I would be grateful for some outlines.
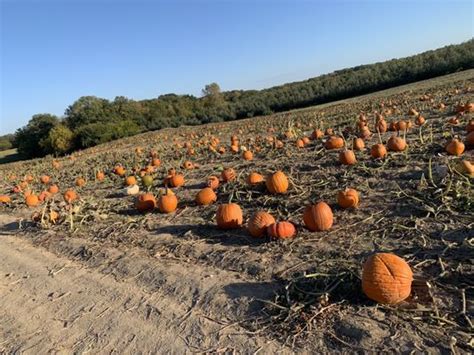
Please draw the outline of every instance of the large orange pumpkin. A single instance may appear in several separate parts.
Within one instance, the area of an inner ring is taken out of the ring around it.
[[[362,288],[367,297],[377,302],[385,304],[396,304],[404,300],[410,295],[413,276],[410,266],[401,258],[391,253],[376,253],[368,258],[363,267],[362,278]]]
[[[247,226],[248,232],[254,237],[261,237],[266,234],[266,228],[270,225],[275,223],[274,217],[270,214],[266,212],[262,211],[258,211],[252,215],[248,222]]]
[[[218,207],[216,215],[216,219],[218,227],[222,229],[233,229],[238,228],[242,225],[243,221],[243,214],[241,209],[239,205],[234,203],[229,203],[227,204],[223,204]]]
[[[267,177],[266,182],[266,186],[269,192],[273,194],[280,194],[284,193],[288,190],[289,184],[288,179],[285,174],[281,171],[278,171],[273,174]]]
[[[303,218],[305,225],[309,230],[314,231],[323,231],[328,230],[332,227],[333,223],[333,214],[332,210],[329,205],[322,201],[314,205],[307,206],[304,212]]]

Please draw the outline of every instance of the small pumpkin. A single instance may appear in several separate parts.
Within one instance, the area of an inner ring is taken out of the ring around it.
[[[306,227],[311,231],[323,231],[328,230],[332,227],[333,223],[333,214],[332,210],[328,204],[322,201],[314,205],[307,206],[304,212],[303,216],[303,220]]]
[[[247,224],[247,228],[250,234],[254,237],[261,237],[265,235],[267,227],[272,224],[276,222],[273,216],[267,212],[262,211],[258,211],[252,215]]]
[[[39,198],[37,195],[33,194],[30,194],[25,198],[25,202],[28,207],[33,207],[37,206],[40,202]]]
[[[238,228],[242,225],[243,221],[243,214],[241,209],[239,205],[235,203],[229,203],[227,204],[222,204],[218,207],[216,215],[216,219],[218,228],[223,229],[233,229]]]
[[[406,140],[403,138],[398,136],[392,135],[387,142],[387,144],[388,150],[398,152],[404,151],[406,149],[407,145]]]
[[[171,213],[175,211],[178,205],[178,200],[176,196],[170,189],[166,189],[164,193],[159,197],[158,202],[158,207],[161,213]]]
[[[274,223],[268,226],[267,229],[267,233],[271,238],[282,239],[290,239],[294,237],[296,233],[296,229],[294,225],[290,222],[284,221],[279,221],[281,222]]]
[[[207,186],[213,190],[217,190],[217,189],[219,186],[220,182],[218,177],[216,176],[209,176],[207,180]]]
[[[415,120],[416,125],[421,126],[426,122],[425,118],[422,115],[418,115]]]
[[[125,189],[126,196],[127,195],[137,195],[139,192],[139,186],[135,184],[136,185],[128,185]]]
[[[136,185],[137,184],[137,180],[136,180],[135,176],[128,176],[125,180],[125,185],[128,186]]]
[[[195,199],[197,204],[200,205],[208,205],[213,203],[217,201],[217,196],[213,189],[209,187],[208,187],[201,189],[197,194]]]
[[[11,203],[11,198],[7,195],[0,195],[0,203]]]
[[[78,178],[77,178],[75,182],[76,186],[81,187],[83,187],[86,183],[85,179],[81,177],[80,177]]]
[[[359,203],[359,194],[355,189],[349,188],[343,191],[339,191],[337,196],[337,200],[340,207],[345,208],[357,207]]]
[[[77,194],[74,190],[70,189],[66,191],[63,196],[65,201],[68,203],[72,203],[74,201],[78,199],[78,195]]]
[[[305,144],[303,140],[304,139],[297,139],[296,142],[296,147],[300,148],[304,148]]]
[[[170,176],[168,176],[167,180],[168,184],[172,187],[180,187],[184,185],[185,183],[185,179],[183,175],[178,173]]]
[[[362,288],[367,297],[379,303],[386,304],[397,304],[408,298],[411,292],[411,284],[413,280],[413,274],[411,268],[402,258],[390,253],[376,253],[368,258],[364,264],[362,274]]]
[[[222,171],[221,175],[222,179],[224,182],[228,182],[232,181],[236,179],[236,174],[233,168],[226,168]]]
[[[365,144],[363,139],[361,138],[357,138],[357,137],[353,139],[353,150],[355,150],[359,151],[364,149],[365,148]]]
[[[269,192],[273,194],[282,194],[286,192],[287,192],[289,185],[288,179],[286,175],[281,171],[278,171],[273,174],[267,177],[266,182],[266,186]]]
[[[343,147],[344,145],[344,141],[342,137],[336,136],[331,136],[325,143],[324,145],[326,149],[330,150],[331,149],[338,149]]]
[[[157,204],[155,196],[151,193],[145,193],[140,195],[139,195],[136,201],[136,207],[140,212],[144,212],[153,210],[156,206]]]
[[[260,184],[264,182],[264,177],[260,174],[256,172],[252,172],[248,175],[247,179],[247,183],[250,185],[256,185]]]
[[[311,139],[316,140],[321,138],[325,135],[324,134],[320,129],[316,129],[312,132],[311,137]]]
[[[153,184],[153,177],[150,175],[144,175],[142,178],[142,182],[145,187],[151,187]]]
[[[48,184],[50,181],[50,177],[48,175],[45,175],[41,176],[40,180],[42,184]]]
[[[253,160],[253,153],[251,151],[247,150],[243,152],[243,159],[248,161]]]
[[[357,161],[354,151],[352,150],[344,149],[346,150],[341,151],[339,155],[339,160],[341,164],[346,165],[354,165]]]
[[[50,185],[48,189],[48,192],[51,194],[55,194],[59,192],[59,189],[57,185],[53,184],[54,185]]]
[[[119,165],[117,165],[114,169],[114,173],[120,176],[124,176],[126,172],[125,168],[123,166]]]
[[[104,172],[100,171],[97,171],[96,175],[96,179],[99,181],[103,181],[105,179],[105,175]]]
[[[382,159],[387,155],[387,151],[384,145],[380,143],[376,144],[374,144],[371,148],[371,156],[376,159]]]
[[[446,152],[447,150],[448,154],[458,156],[462,155],[465,149],[465,145],[459,140],[455,138],[448,143],[446,147]]]

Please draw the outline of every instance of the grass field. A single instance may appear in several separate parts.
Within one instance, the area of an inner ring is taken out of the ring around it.
[[[472,353],[474,204],[471,176],[462,169],[461,160],[473,162],[473,149],[467,142],[467,127],[473,118],[467,103],[473,99],[474,71],[465,72],[307,109],[238,121],[150,132],[88,149],[57,160],[47,158],[1,165],[0,194],[7,194],[12,200],[0,206],[3,236],[0,240],[0,285],[8,295],[1,298],[0,351],[50,351],[139,352],[223,352],[268,353],[387,352]],[[380,304],[366,297],[361,287],[362,266],[369,256],[380,251],[396,254],[405,260],[414,274],[409,297],[396,304]],[[159,199],[172,168],[185,177],[184,186],[171,188],[179,202],[173,213],[160,213],[158,207],[145,214],[136,209],[137,196],[125,193],[125,177],[135,176],[140,192],[149,191]],[[283,240],[251,236],[245,225],[256,211],[267,211],[278,221],[290,221],[297,229],[296,237]],[[361,132],[361,113],[366,117],[368,130],[363,140],[365,147],[355,152],[356,164],[346,166],[339,161],[343,149],[326,149],[330,134],[297,142],[319,129],[343,137],[347,149]],[[327,231],[311,232],[303,219],[306,207],[323,200],[331,207],[335,222]],[[264,183],[249,185],[247,179],[252,171],[266,176],[280,169],[290,180],[287,193],[270,194]],[[243,212],[243,225],[235,229],[218,229],[216,223],[217,207],[230,201],[238,204]],[[389,152],[382,160],[371,156],[371,146],[381,142],[386,145],[393,134],[407,141],[407,149]],[[215,192],[218,200],[206,207],[195,203],[196,194],[206,186],[209,175],[221,180]],[[36,207],[26,207],[24,193],[27,189],[36,195],[56,183],[61,193],[49,195]],[[337,193],[350,187],[357,190],[361,198],[357,208],[341,208]],[[379,113],[388,124],[403,121],[413,124],[407,130],[376,133],[375,123]],[[466,150],[459,156],[448,155],[444,147],[455,137],[466,142]],[[63,193],[72,188],[80,197],[72,203],[64,202]],[[225,183],[221,177],[225,168],[233,168],[236,179]],[[152,186],[145,186],[141,174],[153,178]],[[243,159],[244,150],[253,152],[253,160]],[[415,110],[427,120],[419,125]],[[123,166],[126,172],[119,177],[117,166]],[[39,179],[45,174],[51,178],[46,184]],[[77,178],[83,178],[86,184],[77,187]],[[102,181],[97,178],[98,170],[106,175]]]

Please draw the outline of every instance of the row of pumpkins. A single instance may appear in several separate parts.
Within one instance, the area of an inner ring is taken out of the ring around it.
[[[368,258],[363,267],[362,280],[362,289],[369,298],[377,302],[387,304],[395,304],[403,301],[410,295],[411,291],[412,272],[410,267],[402,258],[390,253],[376,253]],[[254,237],[260,238],[266,235],[278,239],[285,239],[294,238],[296,233],[295,225],[288,221],[277,221],[270,213],[263,211],[258,211],[249,218],[247,225],[248,232]],[[329,230],[333,224],[333,213],[331,207],[325,202],[321,202],[306,207],[303,216],[304,225],[311,231],[322,231]],[[178,203],[178,199],[171,189],[166,188],[157,200],[152,193],[146,193],[137,197],[136,208],[142,212],[151,211],[157,208],[163,213],[170,213],[176,210]],[[243,215],[241,207],[235,203],[227,203],[218,205],[216,216],[217,227],[223,229],[231,229],[243,227]],[[215,191],[219,185],[219,179],[213,175],[207,182],[208,186],[199,191],[196,196],[196,202],[200,205],[207,205],[217,201],[217,196]],[[283,172],[278,171],[265,179],[266,187],[270,193],[285,193],[289,185],[288,179]],[[347,189],[338,193],[337,201],[341,208],[356,208],[359,203],[359,193],[354,189]],[[63,195],[65,201],[71,205],[79,198],[75,190],[69,189]],[[235,172],[231,169],[225,169],[222,173],[222,179],[227,182],[235,180]],[[49,219],[54,223],[60,217],[56,211],[50,211]],[[31,194],[26,197],[28,205],[37,206],[37,200],[31,200]],[[52,195],[59,191],[56,185],[50,185],[48,190]],[[41,180],[45,185],[51,180],[46,176],[42,176]],[[130,184],[136,181],[127,176],[125,183]],[[150,185],[149,174],[144,177],[144,182]],[[264,179],[260,174],[258,177],[259,183],[263,183]],[[101,172],[97,175],[103,180]],[[82,184],[82,179],[75,183]],[[255,176],[256,172],[250,175]]]

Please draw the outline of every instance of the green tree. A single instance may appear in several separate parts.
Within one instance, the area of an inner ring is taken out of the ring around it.
[[[17,146],[18,152],[28,158],[39,157],[46,155],[49,152],[43,148],[40,142],[48,137],[50,130],[58,124],[59,120],[55,115],[47,114],[38,114],[33,116],[26,126],[16,131],[14,143]]]
[[[61,155],[66,153],[72,150],[74,141],[74,134],[68,127],[63,124],[58,124],[49,131],[47,138],[41,140],[40,143],[41,146],[45,152],[50,153],[57,155]]]

